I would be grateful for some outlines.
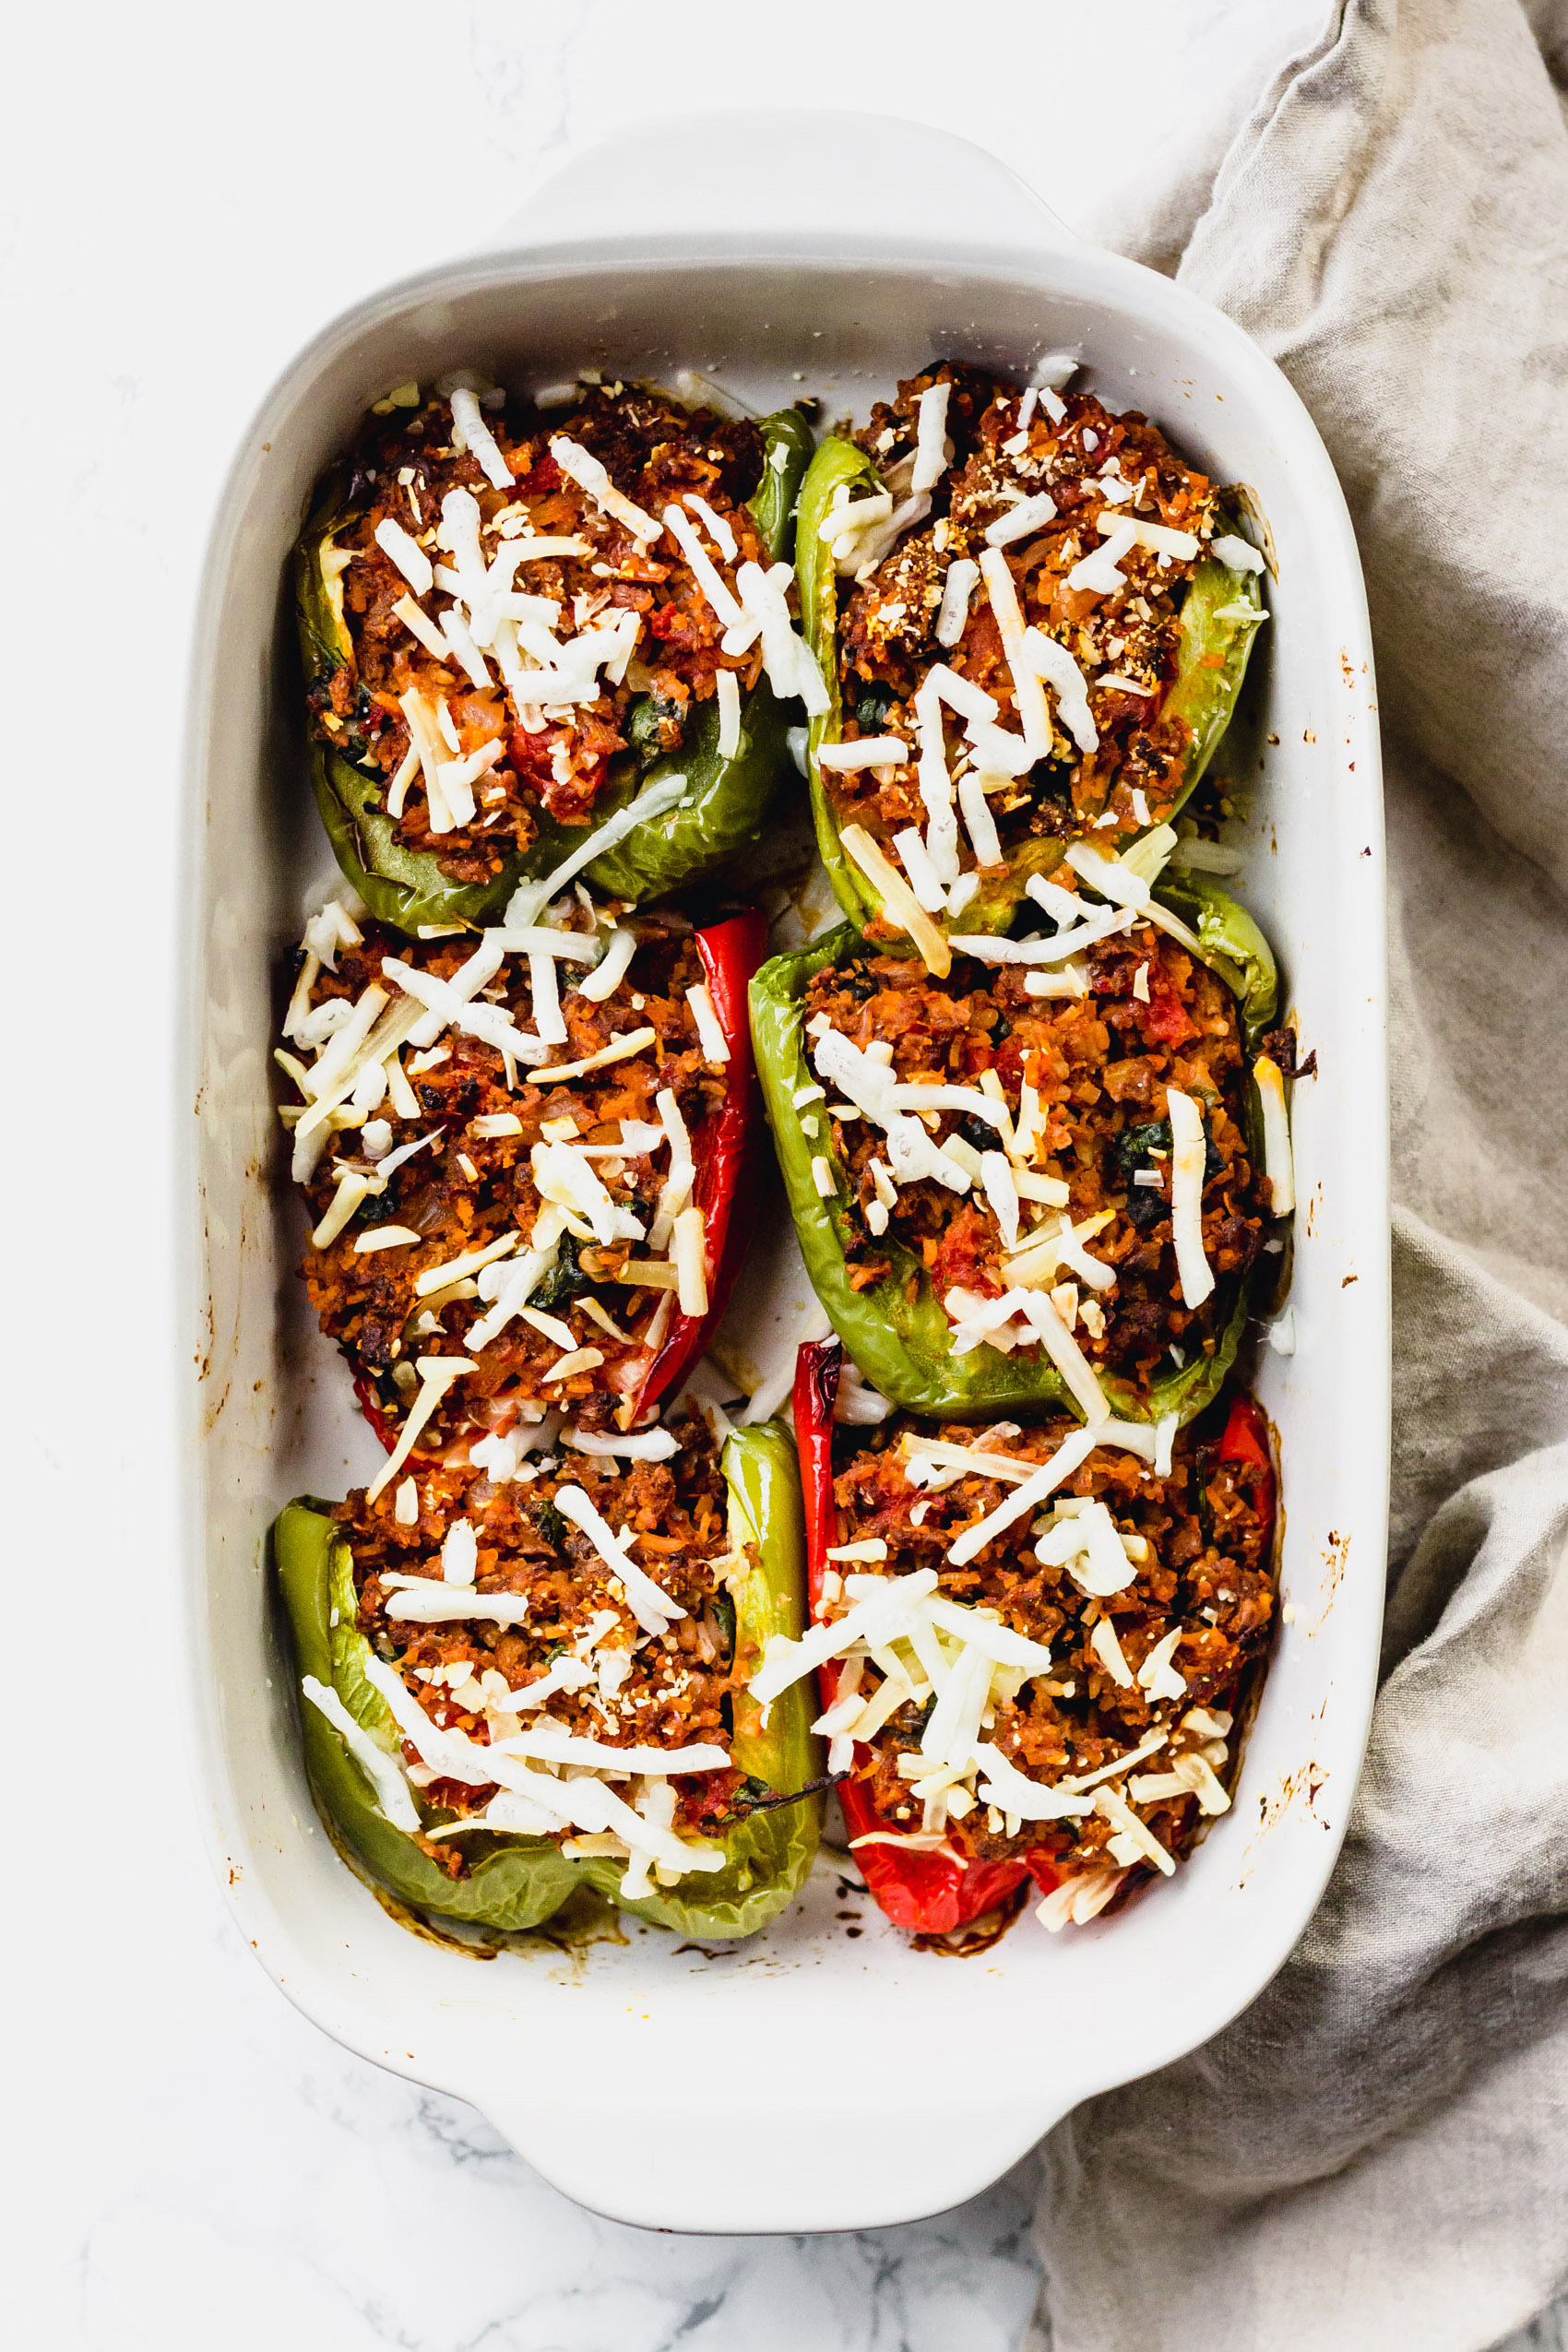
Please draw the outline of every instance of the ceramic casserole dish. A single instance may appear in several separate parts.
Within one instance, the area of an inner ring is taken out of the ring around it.
[[[199,610],[187,747],[188,1338],[198,1369],[187,1435],[184,1582],[198,1794],[208,1841],[243,1933],[287,1996],[348,2048],[475,2105],[553,2184],[608,2215],[675,2230],[794,2232],[901,2223],[981,2191],[1077,2101],[1170,2061],[1220,2028],[1278,1969],[1321,1896],[1349,1813],[1372,1698],[1382,1605],[1389,1399],[1382,817],[1375,704],[1365,597],[1345,500],[1313,426],[1283,376],[1235,326],[1157,274],[1077,242],[990,157],[940,134],[866,117],[758,115],[627,136],[553,182],[505,244],[381,291],[330,325],[280,376],[240,446],[213,529]],[[1283,1624],[1231,1811],[1170,1884],[1088,1928],[1052,1938],[1028,1920],[969,1962],[916,1950],[866,1902],[850,1937],[831,1852],[800,1903],[748,1944],[702,1950],[646,1928],[576,1954],[543,1943],[481,1958],[398,1925],[340,1861],[314,1815],[301,1756],[288,1652],[265,1570],[265,1531],[294,1493],[337,1493],[369,1475],[377,1453],[291,1277],[301,1241],[282,1174],[269,1067],[276,972],[331,861],[311,807],[286,588],[287,559],[314,480],[387,385],[469,364],[526,386],[590,367],[668,382],[690,365],[765,410],[809,393],[856,417],[932,355],[969,358],[1023,378],[1040,352],[1069,347],[1110,406],[1143,409],[1192,462],[1248,490],[1269,535],[1271,622],[1238,727],[1253,778],[1242,892],[1277,946],[1289,1010],[1318,1074],[1296,1089],[1295,1352],[1261,1351],[1258,1384],[1284,1463]]]

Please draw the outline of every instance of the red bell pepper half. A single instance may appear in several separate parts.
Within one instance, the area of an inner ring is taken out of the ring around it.
[[[962,1863],[947,1854],[881,1844],[855,1847],[855,1839],[885,1828],[866,1788],[852,1776],[839,1783],[838,1794],[854,1857],[874,1898],[890,1919],[904,1930],[943,1936],[968,1925],[1016,1892],[1032,1872],[1044,1894],[1057,1884],[1059,1876],[1049,1855],[1031,1853],[1028,1861]],[[829,1549],[838,1542],[838,1524],[833,1491],[832,1432],[844,1351],[837,1338],[803,1344],[798,1350],[792,1405],[805,1508],[809,1605],[814,1613],[821,1598]],[[837,1668],[831,1663],[818,1670],[819,1693],[825,1709],[837,1699]]]
[[[695,933],[717,1020],[729,1048],[726,1093],[719,1108],[693,1134],[694,1200],[704,1215],[709,1275],[707,1313],[699,1317],[676,1311],[637,1394],[638,1420],[676,1385],[700,1355],[724,1311],[754,1229],[758,1196],[757,1183],[749,1180],[762,1131],[761,1098],[754,1063],[748,1012],[748,986],[766,953],[766,920],[757,910],[748,910]],[[396,1449],[401,1426],[382,1406],[368,1374],[360,1373],[353,1386],[363,1415],[388,1453]]]
[[[727,1303],[754,1230],[758,1197],[757,1183],[745,1181],[762,1133],[761,1097],[754,1063],[748,1011],[748,984],[766,955],[767,922],[761,911],[750,910],[695,933],[716,1016],[729,1049],[728,1087],[723,1102],[692,1140],[696,1170],[693,1199],[703,1213],[710,1273],[707,1313],[700,1318],[676,1312],[638,1394],[638,1416],[677,1384],[700,1356]]]
[[[839,1784],[838,1794],[854,1855],[872,1894],[895,1925],[925,1934],[951,1934],[1001,1904],[1032,1874],[1042,1893],[1050,1893],[1062,1877],[1049,1853],[1032,1848],[1024,1861],[961,1863],[946,1854],[882,1844],[854,1847],[853,1840],[884,1827],[865,1788],[851,1776]],[[832,1443],[835,1406],[843,1360],[842,1344],[833,1339],[804,1344],[799,1348],[792,1400],[805,1507],[809,1605],[814,1613],[821,1598],[829,1550],[840,1538],[833,1489]],[[1275,1478],[1265,1417],[1249,1395],[1234,1396],[1215,1458],[1251,1469],[1254,1503],[1265,1526],[1265,1555],[1272,1537]],[[819,1693],[825,1709],[837,1699],[837,1668],[831,1663],[818,1670]]]
[[[1217,1451],[1216,1459],[1251,1467],[1253,1504],[1265,1527],[1264,1549],[1265,1557],[1272,1540],[1275,1501],[1275,1475],[1265,1415],[1251,1396],[1240,1393],[1232,1399],[1227,1423]]]

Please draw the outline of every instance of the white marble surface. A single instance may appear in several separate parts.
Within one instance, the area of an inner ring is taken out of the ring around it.
[[[523,2352],[1000,2352],[1021,2342],[1035,2293],[1029,2163],[959,2215],[896,2230],[809,2240],[652,2237],[585,2215],[545,2186],[473,2116],[347,2056],[295,2014],[250,1960],[208,1876],[187,1808],[171,1575],[176,1364],[171,1293],[174,824],[183,655],[203,533],[231,445],[272,374],[320,322],[377,282],[483,238],[575,145],[663,110],[826,102],[937,120],[995,148],[1076,226],[1109,242],[1161,252],[1251,95],[1318,19],[1320,0],[1038,0],[992,11],[985,53],[966,54],[952,7],[749,9],[669,0],[650,54],[647,12],[620,0],[278,0],[267,11],[89,0],[11,28],[3,254],[12,349],[5,395],[13,501],[6,838],[13,874],[76,876],[77,894],[12,884],[6,901],[16,968],[49,979],[56,1017],[9,1031],[7,1102],[31,1166],[9,1218],[8,1479],[23,1525],[10,1575],[27,1637],[10,1709],[18,1904],[6,1948],[12,2256],[6,2296],[17,2340],[102,2352],[290,2351]],[[1548,2320],[1527,2340],[1544,2352],[1562,2341]],[[394,124],[414,165],[391,162]]]

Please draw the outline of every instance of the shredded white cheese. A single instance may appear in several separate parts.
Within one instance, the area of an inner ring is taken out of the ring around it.
[[[582,1489],[571,1483],[559,1487],[554,1497],[555,1507],[586,1535],[603,1562],[621,1581],[628,1605],[645,1633],[661,1633],[670,1622],[688,1613],[656,1584],[632,1559]]]
[[[988,548],[1001,549],[1037,531],[1054,517],[1057,512],[1055,501],[1047,493],[1041,492],[1015,505],[988,527],[983,535]]]
[[[1156,553],[1178,560],[1189,561],[1198,556],[1200,542],[1192,533],[1145,521],[1102,513],[1097,519],[1097,527],[1104,538],[1114,536],[1124,553],[1134,545],[1139,545]]]
[[[738,555],[738,547],[733,531],[728,520],[717,513],[698,493],[690,492],[684,494],[683,503],[700,517],[725,560],[733,563]]]
[[[921,909],[932,913],[942,912],[947,902],[947,892],[928,853],[924,840],[918,828],[910,826],[894,835],[893,843],[904,866],[915,896]]]
[[[422,1823],[399,1764],[352,1717],[338,1693],[309,1673],[302,1678],[301,1689],[308,1701],[332,1725],[372,1787],[381,1812],[394,1826],[409,1834],[418,1834]]]
[[[963,637],[973,591],[980,576],[979,564],[970,558],[956,558],[949,565],[933,633],[937,643],[947,648],[956,648]]]
[[[952,386],[947,381],[932,386],[920,395],[917,404],[917,446],[909,483],[910,493],[919,494],[932,491],[947,467],[946,422]]]
[[[818,526],[818,538],[831,544],[837,555],[840,543],[853,540],[872,525],[886,521],[893,513],[894,502],[890,492],[879,491],[858,500],[849,500],[842,485],[834,504]]]
[[[533,1075],[536,1083],[577,1077],[640,1052],[655,1041],[657,1033],[652,1027],[645,1027],[619,1038],[591,1054],[571,1063],[536,1069]]]
[[[1203,1249],[1202,1217],[1206,1156],[1206,1136],[1201,1111],[1195,1099],[1177,1088],[1166,1089],[1172,1141],[1170,1190],[1172,1234],[1183,1301],[1190,1309],[1201,1305],[1215,1289],[1215,1278]]]
[[[377,525],[374,535],[376,543],[406,580],[416,595],[422,597],[430,593],[434,583],[434,572],[429,558],[407,530],[393,518],[386,517]]]
[[[998,832],[985,796],[986,776],[972,767],[960,779],[957,786],[958,803],[979,868],[996,868],[1005,864]]]
[[[742,607],[733,591],[726,584],[703,548],[696,529],[681,507],[671,503],[663,508],[662,526],[677,542],[697,583],[700,591],[725,629],[732,628],[743,619]]]
[[[356,1253],[366,1254],[395,1248],[419,1244],[425,1238],[411,1229],[394,1226],[380,1226],[362,1232],[356,1237],[353,1246]]]
[[[1016,587],[1004,552],[989,547],[980,559],[980,570],[997,624],[1013,684],[1016,704],[1025,742],[1039,758],[1051,749],[1051,726],[1040,681],[1029,659]]]
[[[1265,570],[1265,558],[1254,547],[1236,535],[1227,534],[1214,538],[1210,546],[1212,555],[1229,569],[1260,575]],[[1242,608],[1249,617],[1253,617],[1250,608]]]
[[[944,939],[905,880],[868,832],[858,825],[844,827],[840,837],[842,846],[878,892],[888,918],[904,929],[919,949],[928,970],[937,977],[945,977],[951,969],[951,953]]]
[[[910,756],[910,747],[899,737],[883,736],[820,745],[816,755],[819,766],[835,772],[849,773],[879,768],[895,768],[907,765]]]
[[[594,1457],[647,1461],[669,1460],[680,1452],[679,1441],[671,1431],[660,1427],[635,1432],[595,1432],[566,1427],[560,1431],[560,1443],[569,1449]]]
[[[716,695],[719,719],[716,750],[721,758],[733,758],[739,752],[741,744],[741,701],[738,677],[732,670],[719,669],[716,676]]]
[[[455,443],[473,456],[494,488],[513,487],[516,479],[483,418],[475,393],[463,386],[453,390],[450,400]]]
[[[1104,545],[1084,555],[1067,575],[1066,585],[1070,591],[1112,597],[1127,585],[1125,575],[1118,568],[1122,560],[1138,541],[1136,529],[1131,522],[1118,521],[1109,514],[1099,519],[1110,534]]]
[[[440,1356],[417,1359],[414,1366],[421,1386],[402,1427],[398,1444],[366,1491],[366,1504],[373,1503],[401,1469],[423,1429],[452,1384],[465,1373],[479,1369],[470,1359],[460,1356]]]
[[[457,607],[454,604],[442,613],[440,626],[446,648],[445,659],[455,658],[473,685],[481,690],[489,689],[493,683],[485,660]],[[496,738],[493,747],[485,746],[490,754],[484,765],[493,765],[501,755],[505,744]]]
[[[1265,1172],[1270,1186],[1272,1214],[1278,1218],[1289,1214],[1295,1206],[1293,1158],[1283,1075],[1271,1057],[1260,1054],[1253,1064],[1260,1101],[1264,1144]]]
[[[1016,1490],[975,1525],[960,1533],[948,1550],[949,1565],[960,1567],[978,1555],[994,1537],[1034,1510],[1079,1467],[1100,1441],[1098,1431],[1087,1429],[1071,1432],[1046,1462],[1035,1468]]]
[[[705,1060],[711,1064],[725,1065],[731,1059],[730,1049],[716,1012],[709,989],[706,983],[699,983],[686,990],[687,1000],[694,1016]]]
[[[600,509],[621,524],[646,545],[659,537],[662,524],[617,490],[601,462],[579,444],[559,434],[550,442],[550,452],[561,471],[576,483]]]
[[[707,1313],[709,1301],[706,1251],[706,1227],[701,1208],[694,1206],[680,1212],[674,1218],[671,1241],[672,1255],[677,1276],[677,1301],[682,1314],[699,1319]]]
[[[1099,735],[1088,704],[1088,680],[1072,654],[1053,638],[1032,625],[1024,635],[1026,656],[1035,671],[1051,686],[1056,695],[1062,722],[1082,753],[1092,753],[1098,746]]]

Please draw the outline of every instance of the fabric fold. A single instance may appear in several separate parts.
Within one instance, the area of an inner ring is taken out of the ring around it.
[[[1230,314],[1278,361],[1311,409],[1346,486],[1366,567],[1383,701],[1387,782],[1395,1198],[1395,1458],[1385,1672],[1352,1828],[1326,1898],[1284,1971],[1224,2035],[1172,2068],[1086,2105],[1048,2139],[1038,2235],[1047,2278],[1031,2343],[1061,2352],[1483,2352],[1568,2283],[1568,1220],[1562,1208],[1568,1158],[1568,138],[1561,93],[1568,26],[1559,0],[1345,0],[1314,49],[1276,77],[1227,157],[1180,270],[1182,281]]]

